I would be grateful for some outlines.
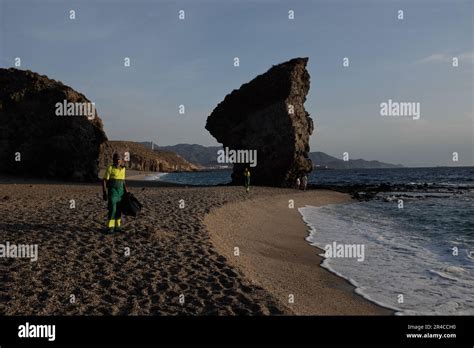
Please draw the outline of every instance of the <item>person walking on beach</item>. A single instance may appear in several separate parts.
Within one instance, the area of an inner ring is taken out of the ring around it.
[[[107,227],[109,232],[117,232],[121,231],[121,216],[120,203],[124,194],[128,191],[125,181],[125,168],[123,165],[123,160],[121,155],[117,153],[113,153],[113,165],[108,166],[104,175],[102,184],[104,201],[108,201],[108,216]]]
[[[295,187],[297,190],[300,189],[300,179],[298,176],[296,179]]]
[[[301,187],[303,191],[306,191],[308,181],[308,177],[305,175],[304,174],[301,180]]]
[[[250,188],[250,174],[251,176],[248,166],[244,171],[244,182],[246,189],[247,192],[249,192]]]

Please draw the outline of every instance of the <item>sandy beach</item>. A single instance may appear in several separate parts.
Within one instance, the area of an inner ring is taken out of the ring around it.
[[[242,271],[253,283],[263,287],[287,310],[298,315],[388,315],[392,312],[362,299],[355,294],[353,286],[343,279],[318,266],[322,261],[322,257],[318,255],[324,251],[309,244],[305,239],[308,234],[308,227],[303,223],[301,215],[297,209],[306,205],[317,206],[350,202],[351,200],[348,195],[332,191],[314,190],[303,192],[288,190],[294,192],[266,197],[254,196],[250,199],[229,204],[215,210],[204,219],[211,235],[211,239],[219,252],[227,257],[231,264]],[[234,248],[239,247],[239,257],[235,256]],[[290,200],[294,202],[294,208],[289,208]]]
[[[308,230],[295,208],[305,204],[317,205],[344,202],[350,199],[346,195],[329,191],[298,193],[294,190],[258,187],[248,194],[240,187],[173,187],[158,182],[128,181],[129,188],[145,206],[141,217],[124,219],[125,232],[105,235],[106,203],[102,199],[99,184],[69,184],[58,182],[2,178],[0,185],[0,243],[38,244],[38,259],[35,263],[25,259],[1,258],[0,263],[0,315],[263,315],[286,314],[389,314],[387,310],[378,307],[356,295],[349,284],[318,266],[321,260],[316,249],[304,240]],[[295,304],[289,305],[284,301],[288,293],[295,294]],[[234,245],[239,245],[241,254],[237,261],[232,253]],[[294,197],[296,207],[290,211],[287,206],[289,197]],[[184,208],[179,207],[180,200],[184,200]]]

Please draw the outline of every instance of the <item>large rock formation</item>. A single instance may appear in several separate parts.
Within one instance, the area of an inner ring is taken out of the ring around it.
[[[309,138],[313,130],[313,122],[304,108],[304,104],[310,85],[310,76],[306,69],[308,58],[296,58],[287,62],[274,66],[268,71],[230,93],[213,111],[207,120],[206,129],[225,147],[235,150],[257,150],[257,166],[251,170],[253,184],[275,186],[288,186],[294,183],[297,176],[310,172],[313,167],[308,157],[309,147]],[[243,170],[248,164],[234,164],[232,178],[234,184],[241,184],[243,180]]]
[[[129,161],[126,163],[126,167],[132,169],[142,171],[162,172],[183,171],[194,171],[200,168],[199,167],[187,161],[180,156],[172,152],[157,150],[152,150],[139,143],[128,141],[106,141],[101,148],[99,164],[100,168],[104,168],[108,165],[112,163],[112,157],[114,152],[120,153],[124,156],[127,151],[129,155]]]
[[[60,82],[48,78],[32,72],[10,68],[0,70],[0,167],[2,171],[10,174],[78,181],[97,181],[99,149],[101,144],[107,140],[102,123],[95,110],[90,115],[82,112],[77,113],[85,116],[57,116],[57,103],[79,103],[65,105],[91,105],[89,100],[85,96]]]

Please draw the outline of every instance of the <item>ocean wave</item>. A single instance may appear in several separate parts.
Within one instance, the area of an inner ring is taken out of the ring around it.
[[[152,174],[147,174],[144,178],[144,180],[151,181],[156,181],[160,180],[164,177],[170,173],[154,173]]]
[[[356,292],[371,301],[396,311],[398,315],[474,315],[474,304],[471,299],[474,298],[474,268],[468,254],[472,249],[463,242],[458,243],[459,256],[453,256],[450,252],[450,235],[446,233],[445,240],[441,241],[431,230],[408,220],[408,226],[412,225],[412,230],[407,229],[401,222],[404,217],[403,213],[390,209],[388,214],[374,208],[374,202],[360,202],[348,204],[319,207],[307,206],[299,209],[303,219],[310,228],[310,232],[306,240],[312,245],[322,249],[333,242],[365,245],[365,255],[364,262],[358,262],[352,258],[325,258],[321,266],[348,280],[356,288]],[[404,302],[399,302],[401,294]]]

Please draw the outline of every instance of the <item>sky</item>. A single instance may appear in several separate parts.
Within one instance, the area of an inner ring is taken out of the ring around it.
[[[190,143],[218,145],[205,128],[206,118],[227,94],[277,64],[295,57],[309,57],[308,68],[312,84],[304,106],[314,120],[315,128],[310,140],[311,151],[322,151],[341,159],[345,151],[351,159],[361,158],[411,166],[474,165],[473,145],[474,133],[474,50],[473,27],[474,0],[412,0],[408,1],[382,0],[284,1],[256,0],[132,1],[84,0],[79,1],[23,0],[0,0],[0,67],[14,67],[16,57],[21,58],[21,67],[61,81],[82,93],[95,104],[109,140],[153,141],[160,145]],[[380,104],[389,101],[420,103],[420,117],[381,117]],[[131,67],[124,67],[124,58],[129,56]],[[184,10],[185,20],[179,20],[179,10]],[[234,67],[234,57],[239,57],[240,67]],[[185,114],[179,114],[179,105],[185,105]],[[349,66],[343,66],[343,57],[349,58]],[[458,57],[458,67],[453,67],[453,57]],[[70,10],[75,10],[75,19],[70,19]],[[288,19],[290,10],[294,11],[294,19]],[[453,153],[457,153],[459,161],[453,161]],[[398,18],[402,9],[403,19]]]

